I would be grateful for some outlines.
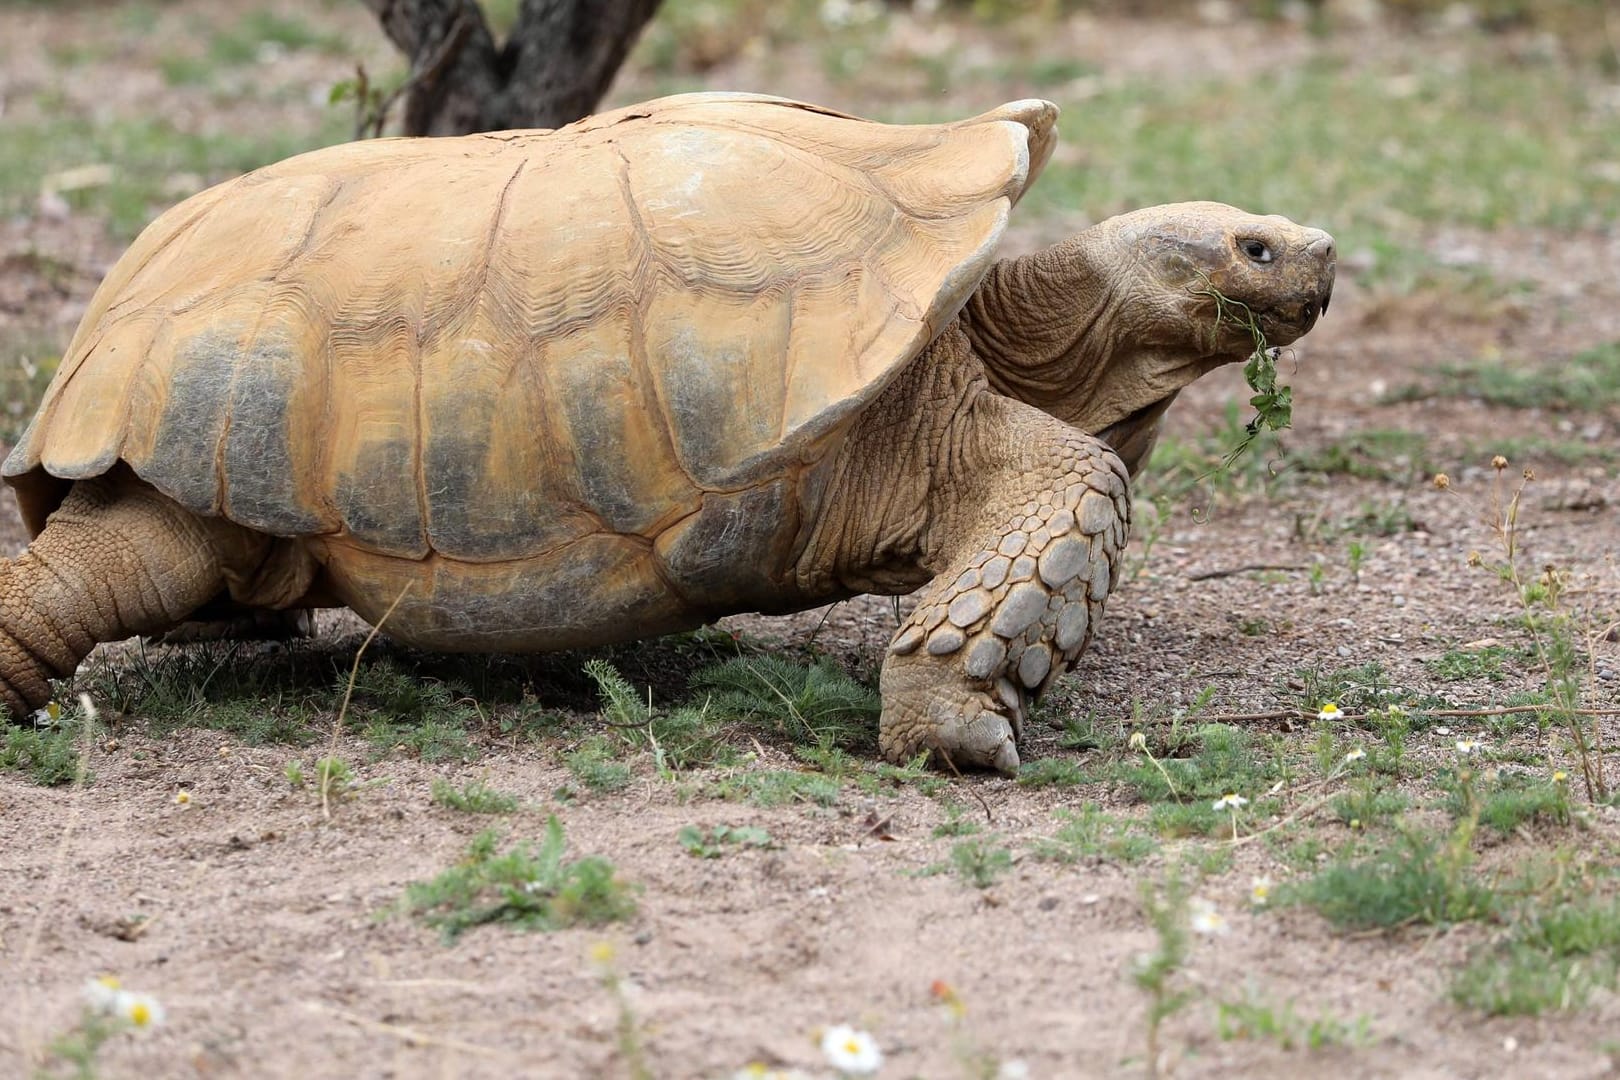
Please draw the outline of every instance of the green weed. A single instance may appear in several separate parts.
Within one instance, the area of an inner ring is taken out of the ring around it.
[[[564,861],[565,839],[561,823],[552,815],[539,848],[522,841],[503,854],[497,854],[498,832],[486,829],[475,838],[461,861],[432,880],[408,885],[400,908],[440,931],[447,943],[452,943],[466,930],[489,923],[504,923],[531,930],[555,930],[577,925],[597,926],[631,917],[637,909],[629,887],[619,880],[611,863],[597,856]]]
[[[732,850],[743,847],[768,848],[776,846],[774,840],[766,829],[753,826],[739,826],[735,827],[722,825],[706,829],[688,824],[679,830],[677,837],[682,847],[692,856],[702,858],[718,858]]]
[[[803,802],[824,807],[833,805],[838,799],[840,788],[838,782],[820,773],[779,770],[740,772],[715,781],[704,789],[712,796],[729,801],[746,801],[756,806],[771,807]]]
[[[626,741],[649,748],[661,773],[715,764],[730,764],[736,757],[723,742],[724,733],[716,712],[708,706],[683,706],[672,710],[654,710],[649,691],[645,697],[608,662],[597,659],[586,662],[584,669],[597,685],[602,702],[602,716]]]
[[[1053,836],[1036,840],[1030,848],[1030,855],[1039,860],[1069,864],[1091,857],[1126,863],[1138,862],[1158,849],[1158,843],[1150,837],[1132,831],[1128,823],[1117,820],[1104,813],[1095,805],[1087,804],[1076,810],[1065,809],[1058,811],[1059,827]]]
[[[628,765],[617,760],[612,742],[605,736],[597,735],[584,740],[576,750],[564,755],[564,763],[572,774],[590,790],[605,793],[622,790],[630,785],[634,774]]]
[[[1030,788],[1053,787],[1071,787],[1088,782],[1089,774],[1076,761],[1060,758],[1046,758],[1022,764],[1018,773],[1017,784]]]
[[[806,666],[768,655],[736,658],[698,671],[690,681],[693,688],[709,693],[708,708],[717,715],[767,724],[772,732],[798,742],[858,749],[871,746],[882,702],[873,690],[855,681],[829,660]]]
[[[961,880],[979,889],[985,889],[992,885],[1011,869],[1013,863],[1012,852],[984,837],[960,841],[951,848],[950,867]]]
[[[1492,916],[1499,906],[1495,895],[1473,875],[1465,839],[1457,833],[1443,846],[1427,837],[1408,831],[1392,846],[1365,860],[1334,862],[1303,883],[1284,890],[1284,896],[1314,908],[1338,928],[1354,930],[1395,927],[1410,924],[1442,925]]]
[[[1531,904],[1518,917],[1506,939],[1479,949],[1454,979],[1451,992],[1458,1002],[1494,1015],[1536,1015],[1579,1008],[1586,1004],[1596,990],[1615,991],[1620,962],[1620,902],[1587,898],[1560,903],[1544,911]]]
[[[1349,1023],[1328,1015],[1308,1019],[1297,1013],[1292,1002],[1285,1002],[1279,1006],[1260,998],[1251,990],[1241,1001],[1217,1002],[1217,1033],[1222,1040],[1261,1040],[1273,1043],[1286,1051],[1305,1049],[1313,1051],[1333,1046],[1357,1046],[1369,1041],[1370,1023],[1364,1015]]]
[[[519,797],[493,789],[484,781],[475,779],[459,787],[441,778],[435,778],[431,785],[431,796],[434,803],[462,812],[481,814],[506,814],[516,811],[520,804]]]

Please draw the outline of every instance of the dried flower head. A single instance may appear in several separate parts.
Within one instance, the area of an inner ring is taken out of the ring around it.
[[[1504,470],[1508,464],[1508,459],[1504,456],[1499,454],[1492,457],[1491,466],[1498,471]]]
[[[1434,487],[1440,490],[1447,490],[1450,486],[1450,480],[1448,475],[1444,473],[1439,473],[1434,476],[1433,481]]]

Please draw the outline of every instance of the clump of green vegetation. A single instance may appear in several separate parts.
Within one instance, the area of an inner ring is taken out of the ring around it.
[[[992,885],[1011,869],[1013,863],[1012,852],[986,838],[976,838],[962,841],[952,846],[950,858],[950,867],[959,878],[977,888],[984,889]]]
[[[1494,1015],[1534,1015],[1583,1007],[1596,990],[1614,991],[1620,978],[1620,901],[1589,898],[1566,900],[1544,909],[1531,902],[1519,913],[1507,938],[1479,949],[1453,981],[1452,994],[1458,1002]]]
[[[684,706],[671,710],[654,710],[649,696],[645,697],[610,664],[601,660],[591,660],[585,664],[585,672],[596,682],[602,702],[602,716],[624,740],[649,748],[660,772],[717,764],[729,764],[735,757],[724,743],[720,721],[709,706]]]
[[[427,762],[466,761],[477,755],[467,736],[467,726],[482,723],[483,715],[467,687],[461,683],[436,681],[402,669],[387,658],[359,667],[350,703],[350,715],[364,721],[363,736],[380,751],[407,750]]]
[[[1498,772],[1481,787],[1471,772],[1455,772],[1442,778],[1441,786],[1446,793],[1445,807],[1456,819],[1471,814],[1476,815],[1479,822],[1506,836],[1538,820],[1565,827],[1571,820],[1567,784],[1504,770]]]
[[[628,787],[633,777],[632,771],[628,765],[616,759],[613,743],[607,736],[597,735],[584,740],[577,749],[564,756],[564,762],[572,774],[589,789],[601,793],[617,791]]]
[[[25,718],[22,726],[10,726],[0,744],[0,769],[24,774],[33,784],[48,787],[70,784],[89,779],[83,768],[79,744],[85,724],[94,722],[79,715],[76,709],[59,707],[52,703],[56,710],[55,718],[48,724],[39,724]]]
[[[1499,904],[1495,895],[1471,870],[1470,827],[1458,827],[1443,845],[1415,832],[1403,832],[1395,844],[1364,860],[1335,862],[1306,881],[1287,890],[1284,896],[1312,907],[1340,929],[1387,929],[1410,924],[1441,925],[1485,918],[1495,913]]]
[[[447,943],[452,943],[466,930],[489,923],[504,923],[531,930],[555,930],[577,925],[597,926],[631,917],[637,909],[629,887],[618,878],[612,864],[599,857],[564,860],[565,836],[555,815],[548,819],[545,836],[538,848],[521,841],[503,854],[497,854],[498,834],[493,828],[477,835],[461,861],[431,881],[409,884],[400,908],[440,931]]]
[[[1221,724],[1205,724],[1190,731],[1190,756],[1154,758],[1144,754],[1146,760],[1132,759],[1125,766],[1122,777],[1143,800],[1158,803],[1168,800],[1195,800],[1199,802],[1221,798],[1229,794],[1264,791],[1276,777],[1278,766],[1273,758],[1258,752],[1249,733],[1238,728]]]
[[[1222,1040],[1263,1040],[1274,1043],[1286,1051],[1302,1048],[1313,1051],[1332,1046],[1352,1046],[1365,1044],[1369,1038],[1369,1022],[1364,1015],[1350,1023],[1328,1015],[1308,1019],[1297,1013],[1292,1002],[1284,1002],[1280,1007],[1257,997],[1251,992],[1239,1001],[1217,1002],[1217,1031]]]
[[[1473,399],[1506,408],[1568,410],[1602,410],[1620,401],[1620,340],[1589,348],[1551,366],[1528,365],[1520,361],[1509,362],[1493,357],[1462,364],[1440,364],[1433,385],[1404,387],[1395,393],[1398,400],[1448,397]]]
[[[752,826],[716,826],[709,829],[701,829],[696,826],[688,825],[679,830],[677,838],[684,849],[696,858],[719,858],[728,851],[743,847],[768,848],[776,846],[774,840],[766,829]]]
[[[1424,666],[1439,678],[1449,681],[1483,678],[1493,682],[1500,682],[1504,679],[1503,662],[1513,654],[1505,646],[1493,645],[1473,650],[1451,649],[1437,657],[1423,661]]]
[[[520,806],[519,797],[490,788],[484,781],[475,779],[458,788],[442,778],[435,778],[431,785],[431,796],[434,803],[462,812],[482,814],[505,814],[513,812]]]
[[[948,802],[943,807],[945,819],[933,828],[931,835],[936,838],[971,836],[981,832],[981,826],[975,821],[969,818],[965,807],[961,804]]]
[[[810,665],[796,664],[772,655],[736,658],[696,672],[691,681],[693,688],[709,692],[708,708],[718,716],[765,723],[772,732],[798,742],[856,750],[871,746],[882,703],[876,692],[849,677],[831,661],[822,660]]]
[[[1022,786],[1035,788],[1046,787],[1071,787],[1087,782],[1090,776],[1076,761],[1060,758],[1047,758],[1022,764],[1016,782]]]
[[[1030,849],[1031,856],[1039,860],[1063,863],[1074,863],[1086,858],[1108,859],[1126,863],[1137,862],[1156,851],[1159,846],[1154,839],[1131,830],[1129,824],[1110,817],[1095,805],[1087,804],[1077,810],[1063,809],[1058,811],[1059,828],[1053,836],[1036,840]]]
[[[786,770],[736,772],[714,781],[704,790],[714,797],[730,801],[746,801],[756,806],[771,807],[803,802],[825,807],[836,803],[841,789],[837,781],[821,773]]]
[[[1354,828],[1370,828],[1379,823],[1394,819],[1408,809],[1411,800],[1406,796],[1370,779],[1363,779],[1332,799],[1331,809],[1339,821]]]

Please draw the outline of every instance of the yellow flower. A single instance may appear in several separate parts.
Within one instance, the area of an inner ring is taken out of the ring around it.
[[[592,962],[602,967],[606,967],[612,964],[616,957],[616,948],[611,941],[602,940],[589,945],[588,954]]]
[[[1250,895],[1251,902],[1256,905],[1264,905],[1268,902],[1274,885],[1269,878],[1261,877],[1253,879]]]
[[[174,803],[181,807],[187,807],[191,804],[192,798],[189,791],[182,789],[177,792],[174,797]]]
[[[1465,738],[1455,741],[1455,748],[1458,753],[1464,755],[1468,755],[1473,753],[1480,748],[1480,743],[1474,739]]]
[[[1555,783],[1560,784],[1567,782],[1568,778],[1568,774],[1563,770],[1558,770],[1553,773],[1552,779]]]
[[[1343,713],[1335,703],[1331,702],[1323,704],[1317,718],[1323,721],[1330,721],[1338,719],[1342,717]]]
[[[1345,754],[1344,761],[1349,763],[1361,760],[1367,756],[1365,751],[1362,747],[1357,747],[1352,749]]]

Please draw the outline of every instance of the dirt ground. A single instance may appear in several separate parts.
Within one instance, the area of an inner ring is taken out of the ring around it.
[[[475,762],[432,765],[343,736],[337,752],[356,766],[361,791],[325,817],[316,798],[287,784],[285,763],[312,751],[245,744],[200,728],[155,738],[128,716],[88,750],[89,786],[46,788],[0,773],[0,1075],[25,1075],[44,1044],[78,1017],[81,984],[104,971],[161,997],[169,1015],[163,1028],[110,1042],[99,1061],[103,1076],[586,1077],[627,1075],[614,1035],[619,1011],[588,951],[609,940],[656,1077],[724,1077],[752,1061],[824,1073],[813,1032],[843,1022],[873,1031],[889,1060],[883,1076],[964,1077],[963,1045],[1027,1063],[1031,1077],[1143,1075],[1146,1001],[1130,980],[1131,961],[1154,943],[1138,897],[1190,846],[1174,841],[1138,865],[1093,858],[1070,866],[1023,856],[989,889],[921,871],[948,858],[952,840],[932,834],[954,803],[1016,853],[1054,830],[1054,810],[1093,802],[1130,815],[1128,796],[1106,785],[1034,788],[989,775],[952,780],[943,793],[846,788],[835,805],[764,808],[697,797],[640,766],[629,789],[559,802],[567,745],[480,738]],[[1510,299],[1483,302],[1426,291],[1394,298],[1363,288],[1352,265],[1342,274],[1329,317],[1294,351],[1295,423],[1276,468],[1369,430],[1411,430],[1430,438],[1424,462],[1451,474],[1453,490],[1436,490],[1425,471],[1398,479],[1309,474],[1266,491],[1185,498],[1160,519],[1145,509],[1131,557],[1134,575],[1112,600],[1099,637],[1045,711],[1056,722],[1088,714],[1115,728],[1143,709],[1160,717],[1214,688],[1205,719],[1298,705],[1299,674],[1380,662],[1396,685],[1431,687],[1467,708],[1539,683],[1534,670],[1509,670],[1507,683],[1437,682],[1423,661],[1486,638],[1523,646],[1503,584],[1466,562],[1470,550],[1492,551],[1489,457],[1505,439],[1537,435],[1620,448],[1620,413],[1496,408],[1468,398],[1389,402],[1389,392],[1483,349],[1552,358],[1620,339],[1620,233],[1433,230],[1421,246],[1523,283]],[[1451,1002],[1445,973],[1493,931],[1479,926],[1344,936],[1307,909],[1249,910],[1250,880],[1293,873],[1265,844],[1244,844],[1199,890],[1230,915],[1229,933],[1195,943],[1185,979],[1209,993],[1252,991],[1310,1017],[1366,1018],[1365,1039],[1309,1053],[1260,1039],[1221,1040],[1209,1004],[1193,1004],[1167,1021],[1161,1065],[1176,1077],[1260,1075],[1299,1068],[1344,1077],[1607,1076],[1620,1067],[1620,1000],[1601,994],[1587,1009],[1535,1019],[1486,1019]],[[475,834],[493,822],[513,838],[540,836],[550,812],[564,820],[571,851],[606,856],[638,890],[639,914],[610,928],[532,934],[485,926],[449,947],[420,923],[387,914],[406,886],[454,864]],[[1620,489],[1612,459],[1531,453],[1509,468],[1534,467],[1521,518],[1522,565],[1567,572],[1572,600],[1600,630],[1620,616]],[[65,340],[99,275],[120,249],[95,220],[31,214],[0,225],[0,315]],[[1089,22],[1083,48],[1106,70],[1174,73],[1187,48],[1212,64],[1235,62],[1276,31],[1245,25],[1198,26]],[[1620,862],[1620,812],[1593,806],[1588,828],[1566,836],[1481,840],[1486,865],[1509,866],[1563,843],[1610,867]],[[841,657],[877,657],[893,624],[887,603],[869,599],[837,607],[816,639]],[[710,72],[707,80],[857,105],[812,69],[797,80],[746,54]],[[1236,370],[1196,384],[1174,408],[1171,433],[1190,440],[1217,427],[1226,402],[1247,396]],[[482,778],[525,802],[517,814],[490,820],[433,804],[429,783]],[[0,40],[72,40],[94,14],[38,7],[0,10]],[[1368,506],[1401,509],[1408,524],[1366,540],[1357,576],[1323,525]],[[683,825],[766,827],[776,846],[698,860],[675,841]],[[1620,640],[1597,633],[1587,703],[1620,700]],[[164,108],[164,85],[115,56],[101,75],[132,97]],[[731,620],[731,627],[802,644],[822,616]],[[1444,759],[1452,739],[1485,731],[1467,719],[1415,737],[1418,758]],[[342,78],[349,61],[298,53],[290,79]],[[1023,758],[1070,757],[1050,724],[1029,732]],[[929,990],[938,979],[957,989],[968,1009],[958,1028]],[[794,768],[789,747],[765,744],[750,768]],[[1309,726],[1257,720],[1255,730],[1309,744]],[[8,494],[0,529],[8,554],[24,541]],[[322,15],[367,41],[365,15],[332,8]],[[632,70],[615,100],[653,93],[653,76]],[[326,619],[338,655],[353,656],[354,626]],[[1309,58],[1314,42],[1296,33],[1279,46],[1284,60]],[[1018,231],[1014,246],[1055,238],[1049,225]],[[45,253],[74,272],[47,274],[29,253]],[[14,91],[30,77],[22,59],[5,74]]]

